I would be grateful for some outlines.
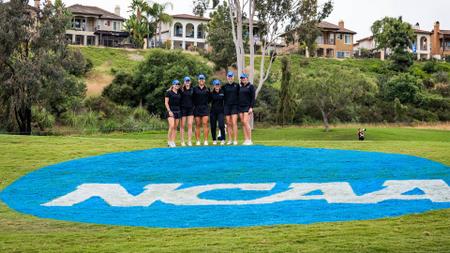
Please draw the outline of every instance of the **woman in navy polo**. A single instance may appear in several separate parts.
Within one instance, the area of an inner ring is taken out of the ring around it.
[[[240,119],[242,124],[244,136],[244,141],[243,145],[253,145],[252,141],[252,137],[251,128],[249,120],[250,114],[252,114],[255,103],[255,89],[253,85],[249,82],[247,74],[243,73],[240,77],[241,84],[239,91],[239,111]]]
[[[201,145],[201,136],[200,129],[203,128],[204,145],[207,146],[208,144],[208,136],[209,130],[208,126],[209,110],[209,97],[210,93],[209,89],[205,86],[205,76],[201,73],[198,78],[199,85],[193,88],[193,93],[194,115],[196,124],[195,135],[197,141],[196,144],[197,146]]]
[[[193,93],[193,89],[191,85],[191,79],[187,75],[184,79],[184,83],[181,88],[181,110],[182,116],[180,128],[181,146],[185,146],[185,139],[184,132],[186,123],[187,121],[188,136],[188,140],[187,145],[192,147],[192,138],[193,126],[194,114]]]
[[[232,145],[230,144],[236,145],[238,144],[237,140],[238,136],[238,126],[237,122],[239,113],[239,84],[234,81],[234,74],[231,70],[227,74],[227,83],[223,86],[224,96],[224,111],[226,119],[227,128],[228,134],[228,140],[227,145]]]
[[[172,83],[172,87],[166,92],[165,97],[165,105],[167,112],[167,118],[169,126],[168,133],[168,146],[172,148],[176,146],[175,141],[177,132],[177,128],[180,120],[182,116],[181,111],[181,95],[179,90],[180,88],[180,84],[178,80],[174,80]]]
[[[210,95],[211,105],[210,120],[211,132],[213,141],[213,145],[217,145],[217,125],[219,126],[220,134],[219,140],[221,145],[225,144],[226,135],[225,133],[224,110],[224,92],[221,86],[221,82],[218,80],[213,80],[213,88]]]

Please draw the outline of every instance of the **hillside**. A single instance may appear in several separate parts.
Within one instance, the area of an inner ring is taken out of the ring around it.
[[[93,96],[100,95],[102,91],[114,78],[113,73],[118,70],[128,72],[133,70],[145,57],[150,50],[121,49],[113,48],[83,47],[73,47],[80,50],[86,58],[91,60],[94,66],[93,70],[87,75],[86,80],[88,91],[88,96]],[[376,59],[348,59],[342,60],[314,58],[306,59],[298,55],[290,55],[292,73],[299,73],[305,70],[311,69],[326,68],[332,65],[336,65],[359,69],[363,72],[370,75],[374,75],[378,74],[386,67],[387,63]],[[273,64],[272,71],[272,75],[269,81],[275,87],[279,87],[279,81],[281,78],[281,66],[280,62],[281,56],[279,56]],[[416,62],[412,68],[413,71],[424,78],[428,78],[431,76],[421,69],[426,62]],[[441,62],[437,64],[439,70],[448,72],[450,75],[450,64],[445,62]],[[256,57],[255,68],[258,72],[259,69],[260,57]],[[224,76],[224,71],[216,72],[216,76]]]

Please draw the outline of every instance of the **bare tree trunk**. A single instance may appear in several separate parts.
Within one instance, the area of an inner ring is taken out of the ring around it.
[[[255,56],[255,44],[254,37],[253,24],[253,20],[255,12],[255,0],[249,0],[249,48],[250,53],[249,70],[249,79],[250,83],[254,84],[254,76]]]
[[[240,1],[238,0],[228,0],[229,8],[230,15],[231,19],[232,30],[233,40],[235,47],[237,62],[238,73],[242,73],[244,68],[242,59],[243,59],[242,51],[243,47],[242,32],[242,15],[240,7]],[[236,21],[236,26],[235,23],[235,19]]]
[[[325,131],[328,132],[329,130],[328,114],[326,113],[325,112],[323,109],[320,109],[323,119],[324,127],[325,127]]]

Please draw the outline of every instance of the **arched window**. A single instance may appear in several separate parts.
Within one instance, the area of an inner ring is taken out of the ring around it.
[[[421,51],[425,51],[428,50],[428,45],[427,38],[424,36],[422,36],[420,40],[420,49]]]
[[[194,38],[194,25],[190,23],[186,25],[186,37],[190,38]]]
[[[176,23],[174,26],[174,36],[177,37],[183,37],[183,27],[181,23]]]
[[[197,30],[197,38],[202,39],[206,38],[205,37],[205,31],[204,26],[205,25],[202,24],[198,25]]]

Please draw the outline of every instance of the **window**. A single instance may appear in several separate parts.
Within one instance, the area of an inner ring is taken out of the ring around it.
[[[76,35],[75,38],[75,43],[73,44],[80,45],[84,45],[84,36],[82,35]]]
[[[110,22],[109,20],[105,22],[105,26],[111,26],[111,20]]]
[[[197,28],[197,38],[202,39],[206,38],[205,37],[204,28],[203,24],[200,24]]]
[[[71,44],[73,43],[73,35],[71,34],[67,34],[65,35],[66,41],[66,43]]]
[[[322,35],[321,35],[317,37],[316,42],[318,44],[324,44],[324,40]]]
[[[352,44],[352,39],[350,34],[345,34],[345,44]]]
[[[338,37],[339,40],[342,40],[343,38],[343,34],[339,33],[337,37]]]
[[[182,27],[181,23],[176,23],[174,26],[174,36],[179,37],[183,37],[183,25]]]
[[[421,37],[420,42],[420,49],[421,51],[425,51],[428,50],[428,42],[426,37]]]
[[[194,25],[189,23],[189,24],[186,25],[186,37],[190,38],[194,38],[195,33],[194,32]]]
[[[338,51],[337,54],[337,58],[347,58],[351,56],[349,51]]]
[[[113,31],[117,31],[117,22],[113,22]]]
[[[94,46],[95,44],[95,36],[87,36],[87,45],[90,46]]]
[[[334,45],[335,43],[335,34],[334,33],[330,33],[329,36],[328,42],[330,45]]]
[[[84,18],[74,18],[72,22],[72,28],[74,28],[76,30],[81,30],[86,28],[84,27],[86,27]]]
[[[446,45],[446,49],[450,49],[450,41],[447,41]]]

